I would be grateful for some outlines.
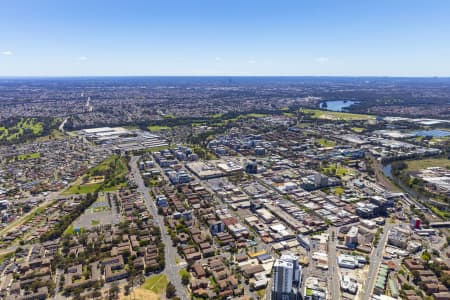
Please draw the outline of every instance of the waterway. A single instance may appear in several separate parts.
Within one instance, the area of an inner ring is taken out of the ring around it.
[[[320,103],[320,108],[332,111],[340,112],[345,111],[351,106],[354,104],[358,103],[357,101],[347,100],[328,100]]]
[[[445,137],[450,136],[450,131],[441,130],[437,130],[437,129],[436,130],[432,130],[416,131],[411,133],[415,135],[416,136],[425,137],[429,136],[434,137]]]
[[[425,198],[414,190],[412,189],[408,186],[403,183],[400,179],[395,176],[392,175],[392,166],[390,162],[389,164],[385,165],[383,165],[383,172],[386,177],[390,179],[405,192],[406,192],[411,196],[416,199],[420,200],[424,200]]]

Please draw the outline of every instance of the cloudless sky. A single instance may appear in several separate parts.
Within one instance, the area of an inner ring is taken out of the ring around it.
[[[103,0],[0,0],[0,76],[138,75],[350,75],[401,76],[450,76],[450,1],[446,0],[293,0],[203,0],[121,1]]]

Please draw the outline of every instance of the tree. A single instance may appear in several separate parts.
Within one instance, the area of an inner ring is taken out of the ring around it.
[[[166,291],[166,297],[169,299],[173,298],[174,296],[175,298],[176,293],[176,289],[174,285],[170,282],[167,284]]]
[[[126,296],[130,294],[131,286],[132,285],[128,284],[124,286],[124,293]]]
[[[426,261],[427,264],[431,258],[431,256],[427,250],[426,250],[422,253],[421,258]]]
[[[109,290],[109,299],[118,299],[118,295],[120,291],[120,289],[117,282],[113,282]]]
[[[184,272],[181,277],[182,283],[184,285],[188,285],[190,281],[190,276],[188,272]]]

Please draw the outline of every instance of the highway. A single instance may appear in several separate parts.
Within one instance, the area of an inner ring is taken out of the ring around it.
[[[178,255],[176,248],[172,246],[172,241],[165,227],[163,217],[158,214],[158,211],[156,206],[150,195],[148,188],[146,187],[138,167],[139,156],[132,156],[130,163],[131,171],[138,189],[137,189],[143,196],[146,204],[149,210],[152,214],[155,222],[158,226],[160,228],[162,241],[165,246],[165,267],[164,274],[166,274],[168,279],[175,287],[177,291],[177,296],[183,299],[189,299],[185,288],[181,282],[181,278],[179,274],[181,267],[176,264],[175,259]]]
[[[387,222],[383,229],[383,233],[376,248],[371,252],[370,260],[368,276],[366,284],[363,286],[364,292],[363,296],[363,300],[369,300],[371,297],[376,280],[376,276],[378,271],[379,266],[381,262],[385,246],[386,246],[388,234],[391,228],[395,225]]]

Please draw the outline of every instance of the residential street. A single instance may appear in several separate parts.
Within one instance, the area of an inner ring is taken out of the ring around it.
[[[189,299],[185,288],[181,282],[181,278],[178,272],[182,268],[176,264],[175,259],[178,256],[176,248],[172,246],[172,241],[166,229],[162,216],[158,215],[157,207],[151,197],[148,189],[145,185],[137,164],[139,159],[138,155],[131,158],[130,164],[132,173],[138,187],[138,191],[143,194],[145,202],[149,210],[152,214],[156,224],[158,225],[161,231],[161,237],[165,247],[165,267],[164,274],[166,274],[168,279],[176,288],[178,296],[182,299]]]

